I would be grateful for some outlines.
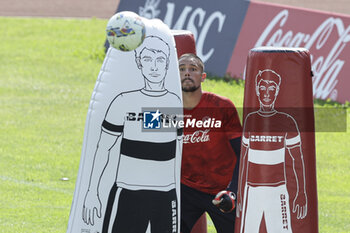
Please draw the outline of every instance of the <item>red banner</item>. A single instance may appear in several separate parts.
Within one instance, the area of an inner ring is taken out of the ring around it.
[[[246,57],[251,48],[262,46],[287,47],[302,47],[308,49],[311,54],[312,71],[314,75],[313,80],[313,94],[315,98],[335,100],[341,102],[350,101],[350,95],[347,89],[350,85],[350,79],[348,78],[350,71],[350,66],[345,64],[350,62],[350,49],[348,45],[350,41],[350,16],[330,14],[323,12],[263,3],[251,2],[230,61],[227,71],[230,75],[235,76],[243,77],[244,68],[246,60],[241,58]]]

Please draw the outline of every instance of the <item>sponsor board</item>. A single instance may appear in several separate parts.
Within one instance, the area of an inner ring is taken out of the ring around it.
[[[350,96],[346,87],[350,86],[350,81],[347,77],[350,70],[349,65],[345,65],[350,62],[350,16],[330,14],[323,12],[263,3],[251,2],[231,59],[226,72],[233,76],[244,77],[244,72],[246,61],[243,57],[247,57],[248,52],[251,48],[263,46],[284,47],[302,47],[310,50],[313,75],[313,92],[314,98],[323,99],[330,99],[341,102],[350,101]]]
[[[314,98],[323,99],[329,99],[341,102],[350,101],[350,96],[346,89],[350,82],[346,75],[350,70],[346,64],[349,59],[350,50],[348,44],[350,40],[350,16],[310,10],[288,6],[257,2],[238,0],[220,3],[211,1],[189,1],[141,0],[131,1],[121,0],[117,11],[130,10],[148,18],[158,18],[162,20],[172,29],[184,29],[192,32],[196,41],[197,53],[205,63],[207,72],[214,75],[222,76],[226,74],[235,77],[244,78],[244,69],[248,52],[252,48],[261,46],[290,47],[303,47],[309,50],[311,55],[313,74],[313,92]]]

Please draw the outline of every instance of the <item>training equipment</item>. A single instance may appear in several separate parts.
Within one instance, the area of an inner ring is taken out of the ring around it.
[[[231,212],[235,207],[235,204],[236,196],[233,192],[225,190],[219,192],[213,200],[212,199],[213,204],[217,206],[222,212],[227,213]]]
[[[178,133],[176,128],[157,128],[161,122],[160,113],[166,116],[182,116],[182,97],[180,79],[174,39],[168,27],[161,21],[156,19],[150,20],[142,18],[147,32],[143,44],[133,52],[126,52],[110,47],[103,63],[91,98],[86,121],[80,165],[68,226],[67,233],[88,232],[112,232],[112,228],[118,232],[152,232],[152,228],[161,229],[157,232],[179,232],[180,214],[179,208],[182,141],[182,135]],[[141,55],[148,58],[143,60]],[[121,225],[113,223],[118,221]],[[148,64],[152,60],[152,65]],[[150,83],[148,79],[154,82]]]
[[[114,14],[109,20],[106,28],[107,38],[111,46],[119,50],[124,51],[130,51],[135,49],[142,44],[146,34],[145,29],[145,25],[142,20],[142,18],[135,13],[128,11],[124,11]]]
[[[196,46],[194,36],[191,31],[185,30],[171,30],[171,32],[174,37],[176,45],[177,50],[178,58],[182,55],[186,53],[191,53],[196,54]]]
[[[244,97],[243,128],[240,165],[239,184],[237,199],[235,232],[245,233],[250,232],[257,232],[261,233],[272,232],[286,233],[299,232],[318,233],[315,146],[313,96],[311,64],[310,54],[307,49],[299,48],[258,47],[250,50],[246,64]]]

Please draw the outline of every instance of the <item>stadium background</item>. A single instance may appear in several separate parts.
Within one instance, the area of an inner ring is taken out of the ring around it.
[[[0,0],[0,16],[24,16],[47,17],[86,17],[109,18],[115,11],[120,0],[42,0]],[[286,5],[330,12],[350,15],[350,5],[348,0],[259,0],[258,2],[265,2]]]

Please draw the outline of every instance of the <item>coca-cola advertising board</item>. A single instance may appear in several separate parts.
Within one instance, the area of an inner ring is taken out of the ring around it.
[[[314,75],[313,80],[313,94],[315,98],[325,99],[329,98],[336,101],[343,102],[350,100],[350,95],[348,89],[350,85],[349,73],[350,73],[350,54],[350,16],[330,14],[323,12],[263,3],[251,2],[249,7],[232,56],[226,72],[233,76],[243,77],[247,54],[251,48],[262,46],[287,47],[303,47],[309,50],[311,54],[312,71]]]

